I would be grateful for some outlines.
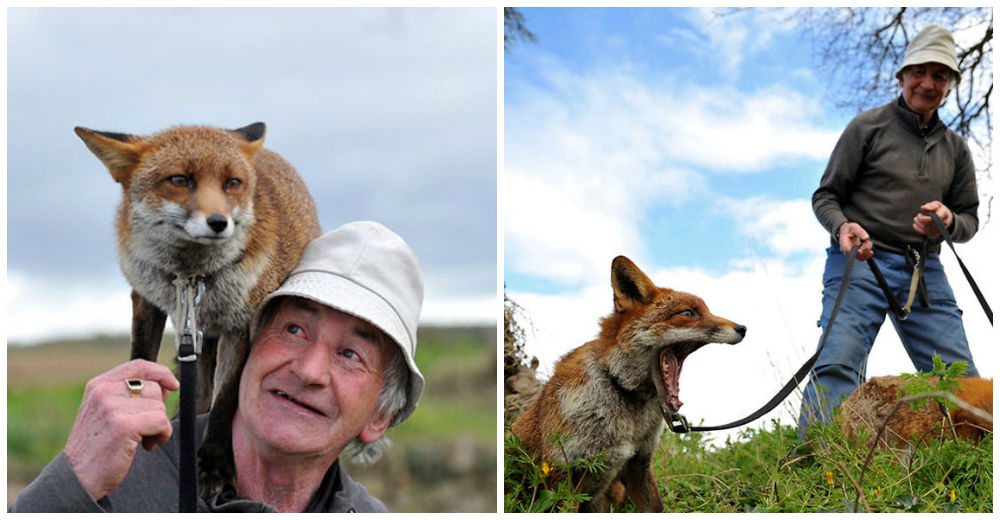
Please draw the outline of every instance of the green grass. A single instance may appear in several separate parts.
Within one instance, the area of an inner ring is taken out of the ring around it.
[[[991,434],[978,444],[963,440],[931,441],[929,446],[916,449],[912,453],[887,451],[876,453],[863,476],[861,470],[867,451],[858,442],[845,439],[835,425],[810,429],[809,442],[799,445],[796,428],[775,423],[769,429],[747,430],[717,449],[710,448],[702,434],[696,433],[681,435],[665,432],[653,464],[656,480],[667,512],[850,512],[854,510],[858,487],[862,492],[857,511],[882,512],[992,512],[993,458],[993,439]],[[542,492],[541,488],[524,487],[517,489],[514,483],[529,482],[543,472],[539,462],[522,460],[510,465],[506,459],[515,459],[515,440],[508,439],[505,447],[505,512],[525,511],[532,498]],[[565,509],[567,497],[557,495],[551,502]],[[625,505],[624,511],[634,510],[630,505]]]

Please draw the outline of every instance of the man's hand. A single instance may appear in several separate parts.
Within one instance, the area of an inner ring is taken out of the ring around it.
[[[873,256],[873,244],[868,233],[858,224],[854,222],[845,222],[840,227],[838,232],[840,249],[845,256],[849,254],[852,247],[856,245],[860,245],[856,257],[857,260],[865,261]]]
[[[913,221],[913,229],[919,233],[929,237],[935,237],[940,236],[940,231],[934,223],[931,217],[918,212]],[[951,227],[954,217],[952,211],[939,201],[931,201],[920,206],[921,211],[935,212],[945,225],[946,228]]]
[[[148,451],[168,441],[172,433],[172,427],[168,418],[165,403],[168,392],[179,388],[179,383],[167,367],[144,360],[133,360],[109,370],[89,381],[64,451],[71,467],[84,488],[96,500],[106,496],[122,482],[130,468],[139,443]],[[143,384],[142,396],[132,396],[125,379],[140,379]]]

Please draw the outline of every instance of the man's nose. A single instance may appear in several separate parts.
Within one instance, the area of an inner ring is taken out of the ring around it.
[[[307,347],[298,350],[298,356],[292,365],[292,371],[302,382],[305,386],[316,385],[325,386],[329,384],[329,378],[330,348],[325,342],[319,341],[315,341]]]

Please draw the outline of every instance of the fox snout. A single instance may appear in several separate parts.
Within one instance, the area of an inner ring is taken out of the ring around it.
[[[235,227],[231,217],[220,213],[214,213],[207,215],[199,211],[196,211],[191,213],[183,227],[185,231],[191,239],[197,242],[201,242],[210,243],[230,238],[233,235]]]
[[[228,218],[220,214],[211,214],[206,220],[209,227],[217,234],[222,233],[226,230],[229,224]]]
[[[737,324],[734,328],[734,329],[738,335],[739,335],[741,340],[745,337],[747,331],[747,327],[741,324]]]

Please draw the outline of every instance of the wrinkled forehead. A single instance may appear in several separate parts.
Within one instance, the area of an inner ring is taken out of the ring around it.
[[[341,317],[348,320],[354,326],[371,335],[373,339],[380,349],[384,353],[391,359],[392,353],[396,352],[395,342],[383,331],[375,325],[360,317],[347,313],[313,300],[302,297],[285,295],[280,296],[269,302],[261,312],[260,321],[257,327],[261,329],[271,324],[276,317],[288,312],[302,312],[319,319],[329,319],[333,317]]]

